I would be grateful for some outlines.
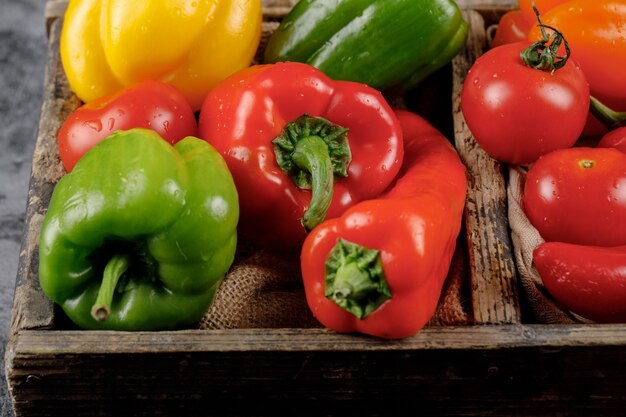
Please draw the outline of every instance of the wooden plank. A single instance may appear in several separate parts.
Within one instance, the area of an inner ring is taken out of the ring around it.
[[[568,416],[619,416],[626,404],[626,393],[623,389],[623,373],[626,363],[623,347],[626,342],[626,326],[534,326],[504,325],[446,329],[442,331],[426,330],[408,341],[386,342],[355,336],[341,336],[322,331],[268,330],[120,334],[116,332],[68,332],[30,331],[21,333],[9,380],[16,405],[16,416],[171,415],[269,415],[314,415],[367,416],[388,415],[393,410],[405,409],[422,416],[552,416],[561,412]]]
[[[499,324],[521,322],[521,312],[519,302],[517,284],[517,276],[508,225],[506,187],[501,165],[482,150],[474,139],[465,122],[461,110],[461,98],[462,84],[469,69],[477,57],[481,55],[486,45],[486,38],[483,18],[476,12],[467,10],[464,14],[471,27],[466,48],[453,61],[453,115],[456,147],[462,160],[467,167],[468,183],[468,193],[465,214],[470,266],[470,281],[475,322],[480,323]]]
[[[24,358],[89,354],[98,355],[121,354],[140,354],[166,352],[215,352],[340,351],[420,351],[441,349],[454,350],[489,350],[519,348],[531,348],[554,349],[577,346],[593,348],[601,346],[626,346],[626,325],[618,324],[600,325],[528,325],[472,326],[425,328],[412,337],[399,340],[387,340],[356,334],[341,334],[325,329],[238,329],[216,330],[192,330],[149,332],[92,331],[58,330],[33,330],[20,332],[16,346],[17,355]]]
[[[38,279],[38,247],[39,231],[54,185],[63,174],[63,168],[58,158],[56,134],[62,122],[81,103],[70,91],[65,78],[59,56],[60,21],[57,20],[51,24],[48,53],[48,61],[45,73],[44,86],[44,96],[33,159],[26,215],[26,227],[19,258],[13,310],[11,333],[23,329],[51,328],[53,324],[53,306],[40,289]]]
[[[456,2],[461,9],[485,10],[497,8],[500,9],[513,9],[518,7],[518,0],[457,0]],[[268,17],[272,18],[277,17],[282,17],[288,13],[291,8],[300,0],[262,0],[262,4],[264,8],[264,14]],[[45,14],[46,18],[57,17],[62,16],[68,4],[68,0],[49,0],[46,5]]]
[[[518,0],[457,0],[456,2],[460,8],[465,9],[479,10],[482,9],[514,9],[518,8]]]
[[[265,19],[281,18],[285,16],[298,1],[299,0],[261,0]],[[56,18],[63,16],[68,5],[68,0],[49,0],[46,4],[44,15],[48,22]]]
[[[495,9],[503,10],[514,9],[518,7],[517,0],[456,0],[459,7],[463,9],[467,9],[476,10],[487,13],[491,12]],[[264,18],[267,20],[279,20],[287,14],[299,0],[262,0]],[[48,23],[53,19],[63,16],[67,8],[68,0],[49,0],[46,4],[46,8],[44,14]]]

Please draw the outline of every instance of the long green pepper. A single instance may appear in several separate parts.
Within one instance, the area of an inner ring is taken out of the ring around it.
[[[415,86],[425,78],[447,64],[465,45],[468,32],[468,26],[456,2],[451,0],[300,0],[283,20],[270,39],[264,55],[265,62],[272,63],[283,61],[304,62],[319,69],[332,79],[362,82],[378,89],[402,93]]]
[[[236,229],[239,213],[237,192],[229,171],[222,157],[206,142],[190,136],[172,146],[148,129],[133,129],[115,133],[92,149],[80,160],[71,173],[61,179],[54,190],[41,232],[39,275],[41,287],[49,298],[60,305],[71,320],[84,329],[147,330],[172,329],[190,325],[198,321],[212,303],[216,289],[233,261],[237,242]]]

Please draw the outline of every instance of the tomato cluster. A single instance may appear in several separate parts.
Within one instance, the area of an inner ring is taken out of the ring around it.
[[[536,247],[533,253],[533,261],[545,287],[558,303],[585,318],[601,322],[626,322],[626,127],[620,127],[626,118],[626,113],[617,113],[603,104],[626,111],[626,84],[609,63],[626,58],[626,34],[622,29],[626,21],[626,10],[612,2],[593,2],[582,0],[520,0],[520,8],[502,16],[490,50],[476,60],[465,80],[462,92],[462,110],[466,123],[477,143],[492,157],[504,163],[530,166],[524,184],[522,204],[528,218],[545,242]]]

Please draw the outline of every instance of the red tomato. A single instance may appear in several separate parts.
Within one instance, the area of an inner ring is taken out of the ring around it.
[[[491,46],[493,48],[505,44],[523,41],[527,40],[529,32],[533,25],[528,21],[522,11],[518,10],[513,10],[506,13],[500,18]]]
[[[551,151],[572,146],[578,138],[584,127],[589,107],[589,88],[581,69],[569,59],[562,69],[551,71],[543,71],[526,66],[520,57],[520,52],[529,46],[530,42],[518,42],[493,48],[477,59],[469,71],[463,85],[461,101],[463,114],[467,124],[475,139],[487,153],[496,159],[513,164],[526,164],[534,162],[538,157]]]
[[[70,172],[78,160],[91,148],[117,130],[126,130],[137,127],[142,127],[152,129],[169,142],[173,144],[187,136],[197,136],[197,123],[192,109],[184,97],[172,86],[158,81],[145,81],[82,106],[69,115],[61,127],[57,136],[61,160],[66,170]]]
[[[596,246],[615,246],[626,245],[626,155],[615,149],[579,147],[555,151],[540,158],[529,170],[524,187],[523,204],[527,216],[544,240]]]
[[[620,127],[610,131],[603,136],[597,145],[599,147],[609,148],[613,148],[617,149],[626,154],[626,127]]]

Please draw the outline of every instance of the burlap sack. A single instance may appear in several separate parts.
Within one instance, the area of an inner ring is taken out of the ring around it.
[[[541,278],[533,264],[533,251],[539,244],[544,242],[539,233],[533,226],[523,211],[522,204],[523,189],[527,171],[522,167],[517,166],[509,168],[509,181],[507,189],[508,201],[508,214],[511,231],[515,257],[520,278],[529,306],[537,321],[541,323],[554,324],[589,323],[590,321],[578,316],[559,305],[549,294],[543,285]]]
[[[306,328],[321,327],[320,323],[313,317],[307,305],[300,273],[299,254],[278,254],[242,241],[238,251],[237,259],[218,290],[213,304],[200,323],[200,329],[265,328]],[[428,325],[433,326],[446,326],[470,324],[472,320],[468,305],[469,295],[465,252],[458,245],[445,283],[437,310]]]

